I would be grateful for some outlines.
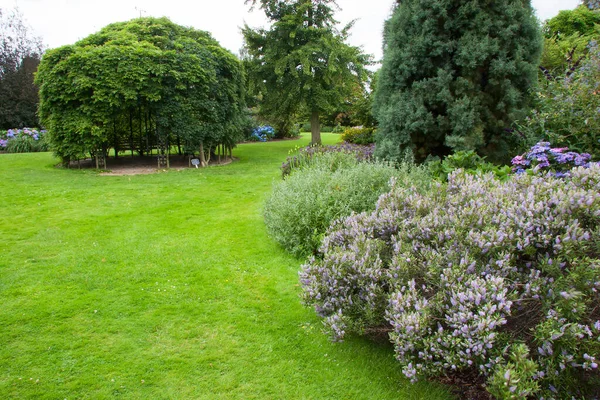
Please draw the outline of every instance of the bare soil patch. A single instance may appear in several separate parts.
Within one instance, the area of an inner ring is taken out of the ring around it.
[[[124,156],[115,157],[110,157],[106,159],[106,166],[99,175],[108,176],[119,176],[128,175],[149,174],[162,172],[168,170],[165,168],[158,168],[158,158],[156,155],[140,156]],[[196,168],[191,164],[188,156],[171,155],[169,158],[170,170],[181,170],[191,168]],[[95,169],[96,165],[94,159],[84,159],[86,160],[74,161],[70,163],[69,167],[75,169]],[[216,157],[211,159],[209,166],[216,166],[229,164],[233,161],[229,158],[222,157],[220,162]]]

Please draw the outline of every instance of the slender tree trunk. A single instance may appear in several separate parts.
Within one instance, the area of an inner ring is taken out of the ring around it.
[[[202,167],[206,167],[207,165],[206,158],[205,160],[205,155],[204,151],[203,142],[201,142],[200,145],[199,153],[200,157],[200,166]]]
[[[114,141],[113,145],[114,147],[115,159],[119,158],[118,157],[119,147],[120,147],[116,130],[116,120],[114,116],[113,119],[113,129]]]
[[[133,126],[133,118],[132,111],[130,108],[129,112],[129,116],[130,134],[130,148],[132,159],[134,156],[134,145]]]
[[[311,130],[311,144],[314,145],[320,145],[322,144],[320,132],[319,111],[312,111],[310,120]]]

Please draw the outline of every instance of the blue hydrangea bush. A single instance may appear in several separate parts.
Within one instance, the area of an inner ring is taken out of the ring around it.
[[[275,137],[275,132],[274,128],[268,125],[260,126],[253,129],[251,134],[248,140],[255,141],[265,142]]]
[[[568,179],[555,177],[547,173],[542,175],[518,174],[502,182],[492,175],[474,176],[458,171],[450,175],[448,184],[437,183],[429,190],[407,185],[393,185],[390,192],[381,196],[374,211],[354,215],[336,222],[328,229],[319,253],[303,265],[300,275],[304,302],[313,306],[336,341],[350,333],[366,334],[383,330],[388,332],[404,374],[408,379],[477,372],[487,380],[487,390],[498,398],[596,398],[600,385],[598,362],[600,352],[600,165],[592,164],[587,168],[573,168]]]
[[[0,151],[5,151],[11,153],[20,153],[31,152],[48,151],[48,145],[46,141],[46,130],[39,130],[35,128],[24,128],[22,129],[10,129],[6,131],[0,131]]]

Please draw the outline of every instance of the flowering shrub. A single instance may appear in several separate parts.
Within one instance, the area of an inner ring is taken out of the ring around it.
[[[0,131],[0,150],[12,153],[37,152],[40,151],[48,151],[48,145],[46,142],[45,138],[47,131],[45,130],[39,130],[32,128],[25,128],[21,129],[10,129],[7,131]]]
[[[313,306],[335,339],[340,340],[349,332],[361,333],[384,329],[388,331],[404,374],[413,381],[420,377],[476,370],[487,378],[487,389],[499,398],[592,398],[599,395],[600,306],[600,165],[594,164],[586,168],[572,169],[568,181],[548,175],[519,174],[501,182],[491,174],[476,177],[459,171],[450,175],[448,184],[436,183],[430,191],[418,186],[396,185],[379,199],[375,211],[354,215],[334,223],[327,232],[318,255],[310,258],[300,273],[304,301]]]
[[[294,170],[303,168],[311,165],[316,156],[327,153],[340,153],[353,154],[358,161],[368,161],[373,159],[373,156],[375,145],[363,146],[346,143],[337,145],[319,146],[312,146],[310,145],[304,148],[291,150],[291,153],[299,153],[296,155],[287,157],[286,161],[282,164],[281,168],[283,177],[287,176]]]
[[[366,145],[375,143],[375,131],[373,128],[355,127],[349,127],[344,129],[342,136],[342,140],[348,143],[350,143],[362,145]]]
[[[275,135],[275,131],[272,127],[268,125],[263,125],[265,126],[259,126],[253,129],[249,139],[253,141],[267,142],[270,138],[271,140]]]
[[[539,142],[530,149],[527,153],[512,158],[513,172],[518,173],[522,173],[528,170],[534,173],[540,173],[548,171],[549,174],[561,177],[568,175],[570,170],[575,167],[581,167],[588,168],[591,163],[591,155],[587,153],[580,154],[569,150],[568,148],[552,148],[549,142]]]

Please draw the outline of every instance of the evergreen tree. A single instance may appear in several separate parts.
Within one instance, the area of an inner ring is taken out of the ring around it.
[[[509,151],[508,135],[505,130],[527,106],[529,89],[536,83],[538,62],[542,46],[540,29],[529,0],[472,1],[441,0],[403,0],[398,2],[384,29],[384,58],[377,86],[374,109],[379,125],[377,144],[378,155],[395,161],[413,155],[420,162],[430,155],[443,156],[457,150],[475,150],[497,161],[506,159]]]
[[[260,29],[254,30],[246,26],[243,30],[247,50],[253,65],[247,69],[251,79],[258,85],[262,95],[261,112],[280,120],[286,118],[288,122],[302,107],[310,115],[312,139],[312,143],[321,143],[319,116],[340,104],[346,97],[351,95],[357,81],[362,82],[366,77],[365,65],[369,62],[369,57],[363,54],[360,48],[345,44],[351,24],[338,32],[333,15],[334,0],[248,0],[247,3],[258,4],[272,24],[270,29]]]

